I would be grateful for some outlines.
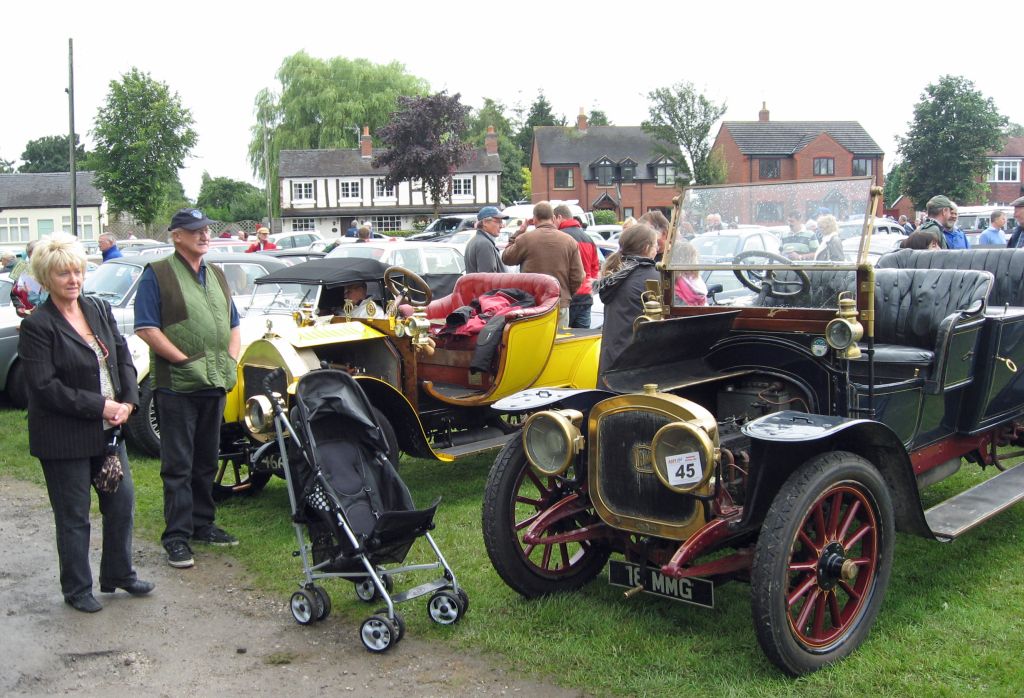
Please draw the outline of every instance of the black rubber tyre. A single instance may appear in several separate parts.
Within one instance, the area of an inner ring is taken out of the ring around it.
[[[406,633],[406,624],[403,616],[396,610],[393,618],[398,634],[395,643],[403,639]],[[376,609],[375,614],[387,617],[387,607]]]
[[[290,609],[295,621],[301,625],[308,625],[318,620],[321,613],[320,603],[315,593],[307,589],[302,589],[293,593],[290,602]]]
[[[895,533],[892,501],[884,479],[872,464],[858,455],[846,452],[831,452],[811,458],[791,475],[779,491],[766,515],[756,548],[751,574],[753,620],[759,644],[772,662],[791,675],[807,674],[850,655],[865,640],[881,607],[891,572]]]
[[[395,645],[399,640],[401,633],[397,625],[384,615],[373,615],[364,620],[360,627],[360,638],[365,648],[370,652],[379,653],[385,652]]]
[[[354,582],[354,588],[357,598],[364,603],[371,603],[376,600],[381,599],[382,597],[372,579],[368,576]],[[389,594],[394,590],[394,584],[390,575],[377,573],[383,583],[386,590]]]
[[[448,590],[440,590],[432,594],[427,604],[427,611],[429,619],[438,625],[453,625],[461,619],[463,612],[461,600],[458,595]]]
[[[319,604],[320,611],[317,616],[316,620],[319,621],[326,619],[330,615],[332,608],[332,603],[330,597],[324,588],[318,585],[313,585],[312,590],[316,596]]]
[[[388,457],[397,472],[400,468],[400,452],[396,433],[389,419],[377,408],[371,406],[374,416],[381,428],[388,446]]]
[[[6,392],[11,403],[15,408],[22,409],[27,408],[28,402],[28,389],[23,369],[19,361],[15,361],[11,366],[7,376],[6,387]]]
[[[468,611],[470,607],[470,602],[469,597],[467,593],[464,588],[460,587],[458,591],[458,595],[462,606],[462,616],[469,612]]]
[[[154,387],[154,380],[152,376],[147,376],[139,386],[139,404],[138,408],[126,423],[124,429],[126,437],[135,448],[152,457],[160,457],[160,435],[155,402],[153,393]]]
[[[596,541],[526,545],[522,539],[528,527],[524,523],[570,494],[557,478],[541,478],[533,472],[527,461],[521,439],[513,438],[504,446],[491,469],[485,490],[482,514],[482,525],[485,545],[492,564],[499,575],[508,586],[527,598],[578,590],[601,572],[611,553],[606,546]],[[600,522],[588,501],[586,509],[570,518],[559,521],[546,535],[565,533]],[[572,476],[572,469],[564,475]]]

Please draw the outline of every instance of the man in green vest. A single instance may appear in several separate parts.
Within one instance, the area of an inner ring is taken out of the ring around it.
[[[190,541],[215,545],[236,545],[238,540],[215,525],[212,486],[218,463],[220,429],[226,394],[236,383],[236,361],[240,348],[239,320],[223,272],[202,260],[210,245],[209,219],[199,209],[187,208],[175,213],[169,228],[175,251],[173,255],[148,264],[142,274],[135,299],[135,332],[151,349],[151,370],[155,383],[155,396],[161,436],[161,476],[163,483],[165,528],[161,540],[167,552],[169,565],[180,569],[194,566]]]

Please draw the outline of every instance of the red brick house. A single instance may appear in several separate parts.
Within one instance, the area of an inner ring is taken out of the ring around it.
[[[728,170],[727,183],[749,183],[763,181],[812,179],[833,177],[872,176],[880,187],[883,182],[883,151],[857,121],[770,121],[768,109],[763,105],[757,121],[724,121],[712,147],[720,150],[726,161]]]
[[[1005,205],[1024,194],[1024,186],[1022,186],[1022,169],[1024,169],[1024,137],[1008,137],[1002,151],[989,154],[990,170],[987,179],[989,188],[988,201],[975,203],[986,203],[992,205]]]
[[[676,163],[659,152],[657,141],[637,126],[588,126],[586,116],[581,112],[574,127],[547,126],[535,128],[531,167],[532,201],[576,199],[585,210],[611,210],[621,220],[629,216],[638,217],[654,208],[669,214],[675,193]]]

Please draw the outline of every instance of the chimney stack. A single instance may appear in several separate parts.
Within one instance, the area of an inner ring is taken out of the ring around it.
[[[497,136],[493,125],[488,125],[485,140],[485,146],[486,154],[490,156],[498,154],[498,147]]]
[[[372,157],[372,138],[369,133],[369,126],[364,125],[362,134],[359,139],[361,155],[362,159],[368,159]]]
[[[759,122],[769,122],[769,112],[766,107],[766,102],[762,102],[762,108],[759,112]]]
[[[583,108],[581,106],[579,114],[577,118],[577,126],[578,130],[582,132],[586,132],[588,128],[588,124],[586,115]]]

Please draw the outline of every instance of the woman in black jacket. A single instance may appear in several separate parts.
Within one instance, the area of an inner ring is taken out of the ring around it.
[[[598,293],[604,306],[604,320],[598,374],[598,387],[606,387],[603,376],[633,339],[633,323],[643,312],[642,294],[646,288],[646,280],[659,279],[660,275],[655,268],[654,257],[657,252],[657,232],[645,224],[637,224],[624,230],[619,237],[619,250],[607,259],[601,277],[594,285],[594,292]]]
[[[96,612],[103,608],[93,595],[89,555],[91,482],[104,462],[112,430],[123,425],[138,404],[137,377],[125,339],[119,333],[108,303],[81,295],[86,263],[85,251],[73,236],[58,233],[38,243],[31,260],[32,271],[50,296],[20,324],[19,354],[29,387],[28,421],[30,453],[41,461],[55,520],[61,585],[65,602],[81,612]],[[117,446],[124,475],[115,492],[97,491],[103,520],[103,541],[99,580],[101,591],[111,593],[120,588],[135,596],[148,594],[154,585],[138,579],[131,562],[134,496],[133,482],[123,442]]]

